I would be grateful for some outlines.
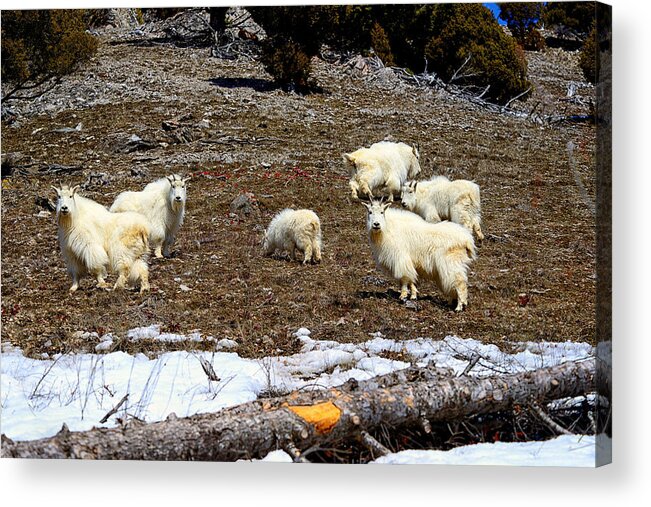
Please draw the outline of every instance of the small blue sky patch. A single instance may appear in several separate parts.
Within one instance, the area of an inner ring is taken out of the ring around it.
[[[506,25],[506,22],[499,19],[500,9],[499,4],[497,3],[483,3],[483,5],[490,9],[494,16],[497,20],[500,25]]]

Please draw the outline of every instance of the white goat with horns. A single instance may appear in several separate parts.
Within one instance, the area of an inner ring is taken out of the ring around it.
[[[461,312],[468,303],[467,274],[470,262],[475,258],[475,247],[472,234],[463,227],[452,222],[428,223],[419,216],[407,210],[388,208],[392,204],[374,200],[370,203],[362,202],[368,211],[367,228],[372,255],[378,267],[401,284],[400,300],[406,300],[409,292],[412,300],[417,299],[416,281],[420,278],[427,279],[435,282],[451,304],[456,298],[457,304],[455,310]]]
[[[465,227],[476,235],[477,239],[481,242],[484,238],[481,228],[481,216],[480,187],[474,182],[462,179],[451,181],[446,176],[436,176],[426,181],[411,181],[402,186],[401,198],[402,206],[416,213],[429,222],[435,223],[444,220],[450,220]]]
[[[147,218],[150,224],[150,235],[149,240],[155,256],[158,258],[170,256],[170,250],[173,244],[184,219],[187,196],[186,184],[191,178],[182,178],[178,175],[173,174],[146,185],[144,189],[138,192],[128,191],[120,193],[110,208],[112,212],[134,211],[143,215]]]
[[[77,193],[78,185],[71,188],[65,184],[60,188],[52,187],[58,195],[56,213],[60,248],[68,271],[72,279],[71,293],[78,289],[80,279],[86,274],[96,277],[98,288],[108,288],[105,278],[108,271],[119,273],[113,289],[123,289],[128,284],[134,284],[140,281],[140,293],[149,289],[147,259],[149,248],[148,241],[149,229],[147,221],[144,217],[136,213],[112,213],[100,204]]]
[[[371,199],[375,196],[387,195],[390,201],[399,196],[402,184],[409,178],[415,178],[421,171],[419,160],[420,156],[417,148],[401,142],[399,143],[385,141],[372,144],[369,148],[362,148],[350,153],[343,154],[343,159],[349,170],[351,176],[349,184],[351,189],[353,199],[360,199],[360,194],[366,198]]]

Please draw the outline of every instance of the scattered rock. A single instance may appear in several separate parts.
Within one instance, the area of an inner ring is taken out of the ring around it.
[[[238,195],[231,203],[230,206],[230,212],[237,215],[241,217],[243,215],[248,216],[254,211],[258,209],[258,204],[256,199],[253,193],[247,192],[247,193]]]
[[[162,30],[171,39],[179,45],[188,46],[204,46],[212,44],[214,39],[208,23],[209,19],[207,10],[199,8],[197,9],[185,9],[178,14],[164,20]]]
[[[99,336],[97,332],[79,331],[75,331],[77,332],[72,333],[72,338],[74,339],[91,340],[89,339],[96,340],[100,337]]]
[[[145,177],[148,175],[148,171],[144,169],[137,167],[132,167],[130,170],[130,175],[134,177],[140,178]]]
[[[385,286],[387,285],[387,281],[379,277],[371,275],[367,275],[362,278],[362,283],[367,284],[378,286]]]
[[[218,341],[215,346],[216,350],[224,350],[224,349],[228,350],[237,348],[240,345],[234,340],[225,338]]]
[[[20,152],[9,152],[7,153],[2,153],[1,158],[1,164],[4,172],[5,167],[14,167],[21,164],[26,160],[26,156]]]
[[[115,9],[108,9],[105,24],[115,28],[136,28],[141,24],[138,18],[137,9],[130,8],[117,8]]]
[[[146,141],[141,138],[134,133],[125,144],[119,145],[115,152],[124,153],[131,153],[136,151],[149,150],[159,147],[158,143],[151,141]]]
[[[87,189],[98,186],[104,186],[109,184],[112,178],[106,173],[102,172],[93,172],[87,176],[86,181],[81,184],[81,189]]]
[[[416,311],[420,310],[420,306],[418,302],[414,300],[408,299],[404,304],[405,308]]]
[[[35,204],[48,212],[54,212],[56,209],[56,205],[48,198],[40,196],[35,197]],[[41,216],[40,214],[39,212],[39,216]]]
[[[71,133],[80,132],[82,129],[82,123],[80,122],[73,128],[69,127],[65,127],[52,130],[52,132],[61,133]]]
[[[172,143],[181,144],[188,143],[203,138],[205,134],[199,130],[209,129],[211,125],[209,120],[205,118],[196,123],[192,123],[193,115],[190,113],[168,120],[162,121],[162,128]]]
[[[177,144],[183,144],[192,142],[201,138],[203,134],[196,132],[190,127],[180,127],[176,129],[171,131],[167,135],[171,142]]]

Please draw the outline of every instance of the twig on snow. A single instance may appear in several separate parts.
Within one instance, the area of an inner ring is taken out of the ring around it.
[[[129,394],[127,393],[102,419],[99,422],[103,424],[104,423],[114,414],[119,410],[122,405],[126,402],[129,396]]]

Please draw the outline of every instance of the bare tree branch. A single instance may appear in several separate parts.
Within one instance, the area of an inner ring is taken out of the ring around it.
[[[459,74],[464,67],[469,63],[472,57],[472,53],[469,53],[468,55],[462,64],[453,74],[449,81],[451,83],[458,79],[465,77],[469,77],[466,75],[459,75]],[[473,74],[471,75],[475,75],[477,74]]]
[[[550,416],[542,409],[538,403],[534,402],[530,404],[531,410],[556,433],[568,435],[573,435],[572,432],[564,428],[559,424],[552,420]]]
[[[128,400],[129,394],[127,393],[118,403],[118,404],[109,411],[99,422],[102,424],[106,422],[111,416],[117,412],[124,403]]]
[[[513,102],[518,99],[527,94],[531,91],[532,88],[530,86],[528,89],[512,98],[502,107],[505,109],[507,109],[510,105]]]

